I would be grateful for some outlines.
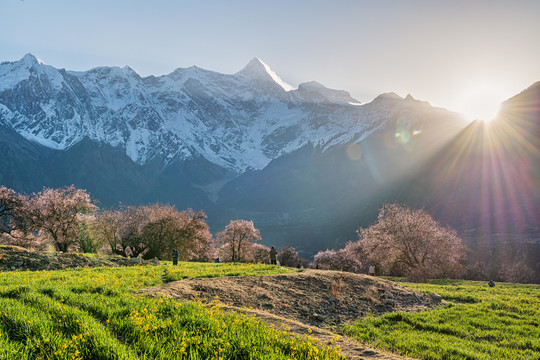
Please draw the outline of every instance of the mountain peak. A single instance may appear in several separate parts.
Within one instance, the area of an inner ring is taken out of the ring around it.
[[[259,58],[257,57],[253,57],[248,64],[247,64],[245,68],[250,67],[265,67],[266,64]]]
[[[387,93],[383,93],[377,96],[374,100],[374,101],[379,100],[384,100],[382,99],[391,100],[403,100],[403,98],[395,93],[393,92],[389,92]]]
[[[19,62],[32,66],[36,65],[40,65],[44,64],[43,61],[40,60],[30,53],[28,53],[24,55]]]
[[[407,94],[406,98],[405,99],[405,100],[412,101],[416,100],[411,94]]]
[[[285,90],[288,91],[293,90],[293,87],[284,81],[265,63],[261,59],[254,57],[243,69],[235,74],[238,75],[256,80],[271,81],[276,83]]]
[[[121,68],[124,73],[129,74],[127,75],[137,78],[141,77],[138,74],[134,69],[127,65],[125,65],[125,66]]]

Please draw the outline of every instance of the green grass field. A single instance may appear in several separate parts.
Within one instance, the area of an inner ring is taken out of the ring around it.
[[[205,306],[198,302],[180,303],[171,299],[136,295],[136,290],[187,277],[209,277],[233,275],[260,275],[291,272],[283,268],[265,265],[181,263],[177,268],[169,265],[116,268],[76,269],[57,271],[21,272],[0,273],[0,359],[290,359],[341,359],[337,349],[326,346],[307,336],[301,338],[293,336],[286,331],[268,327],[265,323],[243,314],[223,312],[217,303],[213,306]]]
[[[17,272],[0,273],[0,359],[341,359],[337,349],[326,346],[307,336],[301,337],[268,326],[263,322],[240,313],[224,312],[216,302],[212,307],[197,302],[180,303],[172,299],[136,295],[139,289],[189,277],[210,277],[244,275],[261,275],[285,273],[293,270],[267,265],[183,263],[177,268],[170,265],[111,268],[76,269],[57,271]],[[426,293],[437,292],[449,303],[435,310],[412,313],[394,313],[375,318],[365,318],[345,327],[344,333],[366,344],[418,359],[540,359],[540,286],[499,283],[495,288],[489,288],[486,283],[462,281],[433,281],[429,284],[400,283],[405,286]]]
[[[369,318],[358,321],[344,329],[345,334],[371,345],[415,358],[426,359],[540,359],[540,286],[498,283],[496,287],[490,289],[486,282],[458,281],[448,281],[440,280],[425,284],[400,283],[405,286],[426,293],[436,292],[450,303],[436,310],[414,313],[391,313],[378,318]]]

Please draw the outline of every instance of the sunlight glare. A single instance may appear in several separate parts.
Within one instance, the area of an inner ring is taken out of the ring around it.
[[[492,120],[497,116],[501,103],[504,99],[500,92],[493,88],[481,87],[472,91],[467,95],[462,107],[461,112],[471,120],[481,120],[485,122],[488,122]]]

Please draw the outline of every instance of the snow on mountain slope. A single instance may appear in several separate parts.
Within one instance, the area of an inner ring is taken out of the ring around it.
[[[178,69],[167,75],[142,78],[129,67],[100,67],[82,72],[59,70],[38,61],[33,55],[27,54],[20,61],[0,63],[0,124],[10,127],[26,138],[51,148],[62,150],[69,148],[86,137],[121,149],[137,163],[144,164],[153,159],[159,159],[166,165],[178,160],[185,160],[202,156],[211,162],[239,174],[248,169],[262,169],[272,160],[311,143],[322,149],[352,141],[359,141],[377,129],[384,128],[395,115],[409,108],[427,114],[438,111],[425,103],[386,96],[362,106],[345,91],[329,89],[316,82],[304,83],[294,90],[259,59],[253,58],[241,71],[231,75],[218,73],[195,67]],[[414,115],[408,126],[414,126]]]
[[[318,102],[339,104],[348,105],[360,105],[359,101],[351,97],[349,93],[343,90],[335,90],[327,88],[323,85],[313,80],[312,82],[302,83],[295,92],[295,95],[301,100],[312,102]]]

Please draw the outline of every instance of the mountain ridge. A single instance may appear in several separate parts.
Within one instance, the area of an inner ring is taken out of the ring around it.
[[[370,128],[383,125],[386,120],[383,116],[377,116],[379,109],[360,104],[345,91],[329,89],[315,82],[302,83],[298,88],[286,90],[279,77],[260,59],[254,58],[241,70],[233,75],[222,74],[196,67],[176,69],[168,75],[141,77],[130,67],[99,67],[84,71],[59,70],[44,64],[30,53],[17,62],[5,62],[0,65],[0,107],[0,122],[16,131],[25,138],[58,150],[65,150],[86,137],[121,149],[133,160],[140,165],[157,158],[167,165],[175,161],[201,157],[215,164],[239,174],[249,169],[262,169],[273,159],[312,143],[328,147],[345,143]]]

